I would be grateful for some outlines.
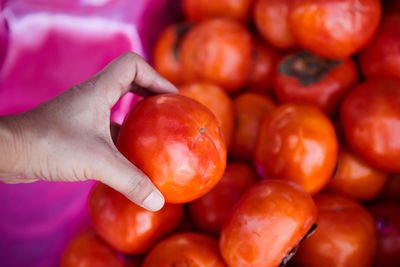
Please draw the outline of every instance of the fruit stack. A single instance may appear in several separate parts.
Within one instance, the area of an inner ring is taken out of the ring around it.
[[[271,266],[338,267],[400,266],[400,0],[181,0],[183,20],[164,29],[154,47],[152,62],[155,69],[179,88],[179,95],[162,95],[147,97],[135,106],[124,121],[116,146],[126,158],[147,174],[165,197],[166,204],[160,211],[150,212],[132,203],[119,193],[100,183],[95,186],[89,198],[89,207],[93,228],[76,237],[67,248],[62,259],[62,266],[194,266],[267,267]]]

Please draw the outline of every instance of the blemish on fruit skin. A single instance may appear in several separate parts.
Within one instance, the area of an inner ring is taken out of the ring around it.
[[[205,128],[203,127],[200,128],[200,133],[204,133],[205,132]]]

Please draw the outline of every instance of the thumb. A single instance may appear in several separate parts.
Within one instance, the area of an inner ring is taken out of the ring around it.
[[[100,172],[97,180],[109,186],[123,194],[130,200],[136,204],[150,211],[158,211],[164,206],[164,199],[161,193],[144,173],[130,162],[121,154],[117,150],[112,149],[112,152],[108,151],[104,155],[106,164],[102,164]]]

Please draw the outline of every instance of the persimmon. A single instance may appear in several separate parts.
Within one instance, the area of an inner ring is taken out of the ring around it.
[[[149,211],[133,203],[123,195],[111,188],[99,182],[93,189],[89,197],[88,206],[93,227],[97,234],[115,249],[128,254],[141,254],[146,252],[156,241],[175,230],[181,222],[183,214],[183,209],[182,205],[167,204],[159,211],[155,212]]]
[[[254,164],[259,175],[264,179],[280,179],[292,181],[298,184],[311,194],[314,195],[321,191],[328,183],[332,175],[335,168],[338,152],[338,143],[334,127],[329,118],[320,110],[312,106],[301,104],[284,104],[271,111],[265,118],[261,126],[256,147],[254,154]]]
[[[180,54],[182,57],[184,68],[194,73],[199,79],[203,79],[219,85],[229,92],[233,92],[238,90],[244,86],[249,74],[251,63],[252,41],[251,35],[245,27],[238,22],[227,18],[217,18],[201,22],[193,27],[185,36],[180,47]]]
[[[122,154],[149,177],[163,195],[167,203],[186,203],[198,198],[207,193],[222,177],[226,164],[227,154],[221,131],[220,125],[215,116],[208,108],[193,99],[180,95],[165,94],[148,97],[142,100],[129,112],[122,125],[118,136],[117,147]]]
[[[343,196],[334,194],[321,194],[314,199],[318,209],[317,229],[313,235],[312,235],[302,243],[293,259],[299,266],[310,267],[367,267],[372,265],[376,252],[378,237],[374,219],[367,209],[362,206],[355,201]]]
[[[233,159],[245,161],[252,161],[255,148],[260,127],[264,117],[276,107],[276,105],[272,99],[268,96],[263,94],[252,92],[245,92],[236,96],[233,101],[235,112],[235,128],[232,149],[230,153]]]
[[[387,172],[400,172],[400,81],[373,79],[359,84],[348,94],[342,104],[340,117],[347,142],[353,150],[372,166]]]
[[[202,197],[192,202],[188,203],[188,210],[193,223],[199,230],[207,234],[218,236],[220,232],[222,225],[228,217],[232,208],[243,192],[257,182],[258,178],[253,169],[248,164],[236,162],[232,162],[227,164],[224,174],[220,181],[212,190]]]
[[[225,90],[219,86],[208,82],[195,82],[193,83],[185,84],[179,87],[179,92],[180,94],[191,98],[201,103],[211,110],[216,117],[220,124],[225,144],[228,152],[231,146],[232,142],[234,127],[234,108],[232,100]]]
[[[344,59],[353,55],[358,52],[368,44],[374,35],[380,23],[382,8],[380,0],[362,0],[358,1],[350,0],[292,0],[290,4],[289,13],[289,25],[294,36],[300,46],[316,55],[330,59]]]
[[[259,182],[244,193],[234,207],[229,217],[222,227],[219,243],[220,250],[224,259],[229,266],[243,267],[246,266],[278,266],[282,261],[286,262],[292,251],[311,229],[317,218],[317,209],[310,195],[297,185],[287,181],[273,180]]]

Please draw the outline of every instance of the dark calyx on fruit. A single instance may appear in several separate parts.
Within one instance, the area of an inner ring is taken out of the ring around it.
[[[297,79],[300,84],[304,86],[308,86],[321,80],[325,77],[330,70],[338,66],[342,62],[339,60],[330,60],[319,57],[314,55],[307,51],[301,51],[291,56],[290,56],[281,62],[278,67],[278,72],[284,75],[293,76]]]
[[[185,35],[190,29],[192,26],[192,24],[188,23],[180,23],[175,26],[175,30],[177,35],[177,38],[173,48],[174,55],[176,59],[179,59],[179,48],[182,40]]]

